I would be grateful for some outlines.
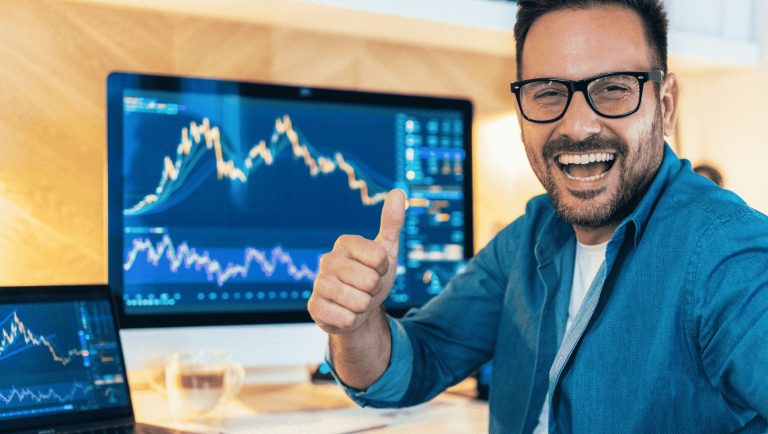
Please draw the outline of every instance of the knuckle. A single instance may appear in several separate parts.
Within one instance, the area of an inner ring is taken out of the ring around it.
[[[372,255],[376,270],[382,275],[388,270],[389,264],[389,260],[388,255],[386,251],[382,246],[378,246],[378,248],[372,251]]]
[[[349,301],[348,305],[348,309],[357,314],[364,313],[365,311],[364,303],[361,297],[357,297]]]
[[[330,253],[326,253],[322,255],[321,256],[319,260],[319,267],[321,271],[321,273],[323,269],[328,267],[328,262],[332,260],[331,254]]]
[[[357,308],[359,309],[359,313],[362,313],[368,311],[371,306],[372,302],[372,297],[367,295],[364,296],[366,297],[361,297],[361,298],[357,304]]]
[[[338,326],[345,329],[353,327],[355,323],[356,317],[354,313],[348,311],[339,316],[338,322]]]
[[[327,279],[325,275],[321,271],[314,280],[312,293],[309,300],[318,296],[321,296],[327,286]]]
[[[314,316],[313,314],[315,306],[314,297],[314,295],[315,294],[311,295],[307,302],[307,310],[314,321]]]
[[[358,237],[355,235],[343,234],[339,236],[334,244],[334,250],[341,249],[349,248],[355,241]]]
[[[380,281],[380,276],[376,273],[372,272],[370,273],[365,273],[365,276],[363,278],[363,282],[364,288],[366,292],[370,292],[374,290],[378,286]]]
[[[320,303],[319,305],[316,299],[310,298],[307,304],[308,311],[313,321],[319,325],[322,325],[326,323],[325,318],[324,311]]]
[[[379,244],[376,244],[376,248],[374,250],[375,258],[380,262],[386,262],[388,259],[387,251],[384,247]]]
[[[385,256],[382,261],[378,264],[377,271],[379,272],[380,276],[383,276],[388,272],[390,265],[389,259]]]
[[[340,255],[332,253],[321,256],[318,275],[316,276],[315,281],[321,280],[327,284],[335,277],[340,276],[344,270],[346,260]]]
[[[340,288],[336,280],[324,275],[319,275],[316,279],[314,284],[312,293],[310,297],[319,299],[328,300],[333,300],[335,295],[339,292]]]
[[[333,270],[336,268],[339,261],[340,254],[336,251],[332,251],[321,256],[319,264],[320,266],[320,272]]]
[[[341,235],[336,239],[336,240],[334,244],[334,249],[336,249],[336,248],[344,245],[347,241],[344,240],[348,240],[349,236],[345,234]]]

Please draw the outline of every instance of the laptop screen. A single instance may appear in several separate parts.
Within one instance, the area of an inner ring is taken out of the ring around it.
[[[107,286],[42,287],[0,288],[0,430],[49,426],[71,422],[101,421],[121,417],[132,417],[131,403],[114,314]]]

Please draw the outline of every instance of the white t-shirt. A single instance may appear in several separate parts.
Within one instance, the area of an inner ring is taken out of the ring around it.
[[[576,256],[574,267],[573,284],[571,289],[567,323],[566,324],[566,334],[571,327],[573,318],[575,318],[591,285],[596,277],[598,271],[604,260],[608,242],[596,245],[587,245],[577,242]],[[549,397],[547,394],[538,419],[538,424],[532,433],[536,434],[548,433]]]

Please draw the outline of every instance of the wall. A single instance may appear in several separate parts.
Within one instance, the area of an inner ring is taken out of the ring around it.
[[[768,99],[768,67],[760,70],[698,76],[683,83],[685,98],[680,114],[681,144],[683,155],[695,163],[708,162],[719,168],[723,174],[725,187],[737,193],[752,207],[768,214],[768,173],[765,169],[765,163],[768,159],[768,108],[765,104]]]
[[[526,200],[543,190],[532,174],[519,141],[512,96],[505,90],[515,74],[512,54],[457,50],[438,46],[423,46],[253,22],[245,22],[115,6],[42,0],[31,2],[0,2],[0,144],[0,284],[106,282],[106,155],[105,78],[113,70],[182,74],[295,84],[466,97],[474,100],[477,120],[474,155],[476,244],[481,247],[497,230],[522,212]],[[695,161],[712,161],[724,170],[727,185],[757,209],[768,213],[768,175],[761,164],[768,159],[766,132],[768,89],[768,61],[756,69],[707,69],[673,58],[669,66],[681,76],[682,94],[678,142],[682,155]],[[757,0],[762,5],[761,34],[765,52],[766,0]],[[400,31],[410,30],[404,23]]]
[[[709,162],[722,170],[726,187],[736,192],[752,207],[768,215],[768,173],[765,169],[765,163],[768,159],[768,0],[756,0],[754,17],[756,38],[761,48],[761,61],[755,67],[732,70],[689,70],[681,74],[682,84],[682,101],[679,119],[681,153],[694,162]]]
[[[4,2],[0,5],[0,137],[2,144],[0,164],[0,284],[103,282],[107,280],[106,249],[106,154],[105,79],[110,70],[122,70],[191,75],[308,85],[469,97],[474,101],[477,117],[483,118],[509,109],[512,99],[504,90],[515,67],[509,58],[443,49],[432,49],[367,39],[356,39],[288,28],[110,6],[52,1]]]

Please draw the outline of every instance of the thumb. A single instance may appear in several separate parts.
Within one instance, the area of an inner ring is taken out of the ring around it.
[[[406,205],[406,197],[404,191],[397,189],[393,189],[387,195],[385,199],[381,215],[381,219],[379,232],[375,240],[382,244],[387,250],[391,256],[396,256],[399,245],[400,232],[403,225]]]

